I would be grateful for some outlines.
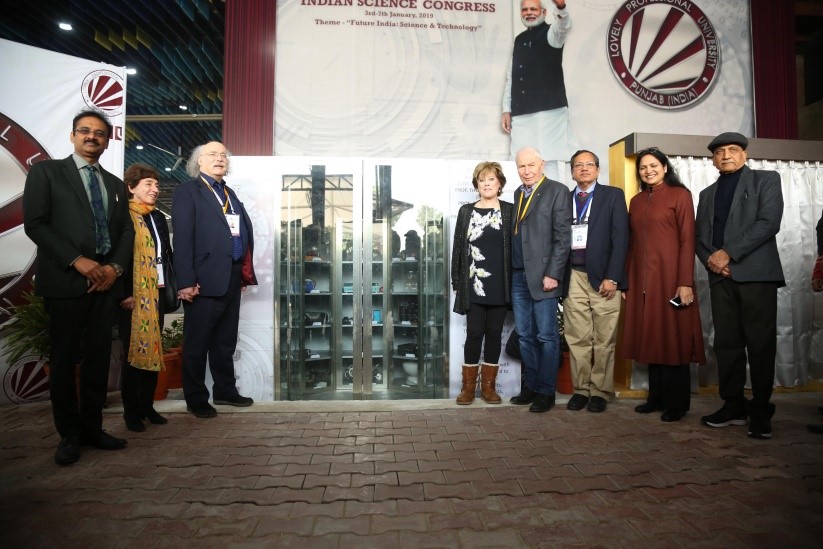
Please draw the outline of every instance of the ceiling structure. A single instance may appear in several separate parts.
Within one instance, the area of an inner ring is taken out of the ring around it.
[[[169,213],[173,186],[189,177],[185,172],[185,162],[177,162],[179,156],[187,158],[194,146],[222,137],[224,26],[225,2],[220,0],[110,0],[101,3],[84,0],[34,0],[17,3],[0,17],[0,38],[77,57],[135,69],[136,73],[127,77],[125,156],[125,166],[141,161],[158,168],[162,191],[160,208]],[[70,23],[72,30],[60,30],[59,23]]]

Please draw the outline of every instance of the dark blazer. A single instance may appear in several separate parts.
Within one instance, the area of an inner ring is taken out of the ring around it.
[[[475,202],[462,205],[458,213],[455,227],[451,265],[451,274],[452,288],[456,293],[453,311],[464,316],[470,308],[471,296],[469,269],[471,263],[468,238],[468,229]],[[501,200],[500,205],[502,227],[506,228],[503,232],[503,250],[504,290],[507,305],[511,302],[511,233],[513,209],[512,204]]]
[[[227,294],[233,260],[232,255],[232,241],[229,227],[222,209],[210,187],[198,177],[183,183],[177,187],[173,196],[172,219],[173,230],[174,264],[178,288],[185,288],[200,284],[200,296],[217,297]],[[244,207],[233,190],[226,186],[232,204],[245,227],[246,241],[244,245],[249,252],[253,252],[253,227]],[[252,267],[250,284],[257,284]]]
[[[723,249],[729,254],[731,279],[737,282],[776,282],[781,286],[786,285],[776,242],[776,235],[779,231],[784,207],[779,175],[775,171],[753,170],[744,165],[733,198],[725,229]],[[696,220],[696,255],[705,267],[711,254],[716,250],[712,244],[714,212],[714,200],[717,186],[717,182],[700,192]],[[710,285],[720,281],[725,277],[708,271]]]
[[[35,285],[36,293],[44,297],[61,298],[82,296],[88,289],[87,279],[78,273],[70,264],[80,256],[95,259],[96,239],[94,214],[73,156],[60,160],[46,160],[33,165],[26,180],[23,202],[24,229],[29,238],[37,245],[38,263]],[[131,262],[134,236],[134,231],[128,210],[128,195],[124,184],[119,178],[101,168],[102,183],[108,196],[108,208],[107,217],[112,249],[100,262],[104,264],[115,263],[124,266]]]
[[[629,232],[628,214],[623,189],[597,184],[589,208],[586,255],[586,272],[593,290],[598,290],[604,278],[617,281],[619,290],[624,291],[628,289],[626,269],[626,256],[628,248]],[[571,266],[571,255],[570,253],[564,283],[563,296],[568,295]],[[572,201],[577,188],[571,191]]]
[[[536,190],[524,218],[519,224],[524,264],[527,282],[532,299],[537,301],[549,298],[561,297],[563,283],[571,242],[571,225],[572,217],[571,196],[566,186],[559,182],[545,178]],[[543,279],[544,275],[556,279],[559,283],[558,287],[550,292],[543,292]],[[522,186],[514,192],[514,212],[512,224],[513,230],[517,221],[518,207],[522,194]],[[524,197],[523,202],[524,208],[528,199]]]

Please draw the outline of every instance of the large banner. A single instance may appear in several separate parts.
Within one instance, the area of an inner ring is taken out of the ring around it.
[[[323,155],[413,158],[509,159],[510,138],[501,128],[503,94],[515,36],[524,30],[518,2],[469,2],[445,0],[279,0],[277,18],[275,150],[277,155]],[[738,131],[750,136],[754,132],[749,8],[747,0],[568,0],[566,10],[573,23],[563,51],[563,67],[572,130],[579,146],[596,151],[604,161],[602,180],[608,180],[607,145],[632,132],[714,135],[722,131]],[[542,151],[547,159],[569,160],[550,151]]]
[[[26,176],[32,164],[42,160],[64,158],[73,152],[70,136],[72,119],[79,111],[91,107],[102,109],[109,117],[114,126],[114,135],[100,161],[105,169],[121,177],[123,173],[126,81],[125,68],[98,63],[0,39],[0,172],[0,270],[0,327],[11,321],[8,306],[19,304],[21,292],[31,288],[35,246],[25,235],[22,224],[22,194]],[[3,386],[0,392],[0,404],[30,402],[48,397],[48,385],[42,365],[35,356],[27,356],[10,365],[0,356],[0,376]]]

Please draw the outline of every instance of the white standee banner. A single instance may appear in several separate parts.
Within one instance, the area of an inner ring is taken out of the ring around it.
[[[281,188],[277,176],[279,163],[273,157],[233,157],[231,165],[231,170],[226,180],[242,202],[251,220],[254,231],[254,249],[253,260],[258,286],[247,286],[242,296],[238,340],[235,356],[235,371],[238,381],[237,388],[242,395],[249,396],[256,401],[274,401],[274,307],[275,285],[274,267],[279,259],[279,250],[275,249],[280,228],[278,213]],[[207,368],[207,387],[212,383],[210,373]]]
[[[0,228],[0,308],[0,325],[10,320],[5,308],[20,302],[20,293],[30,288],[36,247],[25,235],[22,224],[22,194],[26,176],[32,164],[42,160],[66,158],[74,151],[70,138],[72,118],[80,111],[92,107],[100,109],[107,114],[114,127],[114,135],[100,161],[104,168],[119,177],[123,175],[126,84],[125,68],[73,57],[0,39],[0,135]],[[48,386],[42,363],[34,356],[25,356],[14,364],[7,364],[4,358],[0,357],[0,378],[2,382],[0,404],[28,402],[48,398]],[[119,352],[113,351],[112,371],[119,373]]]

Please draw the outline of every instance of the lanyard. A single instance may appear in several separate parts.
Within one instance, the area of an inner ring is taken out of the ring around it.
[[[582,222],[587,223],[588,219],[589,208],[593,197],[594,191],[591,191],[588,196],[579,216],[578,217],[577,210],[577,193],[575,193],[575,197],[573,200],[573,215],[576,220],[578,224]]]
[[[206,186],[212,191],[222,208],[224,215],[227,213],[229,206],[231,206],[231,212],[234,213],[234,209],[226,187],[224,183],[223,191],[225,198],[225,202],[221,200],[217,192],[212,185],[210,185],[201,175],[201,179]]]
[[[526,215],[528,211],[529,205],[532,199],[541,183],[545,180],[545,175],[533,188],[526,202],[525,207],[523,207],[523,193],[521,192],[519,199],[518,208],[515,227],[514,233],[517,234],[518,232],[519,223],[523,220]]]
[[[152,216],[150,214],[149,216],[152,226],[154,232],[156,243],[156,262],[158,259],[161,264],[162,262],[162,246],[158,229]]]

